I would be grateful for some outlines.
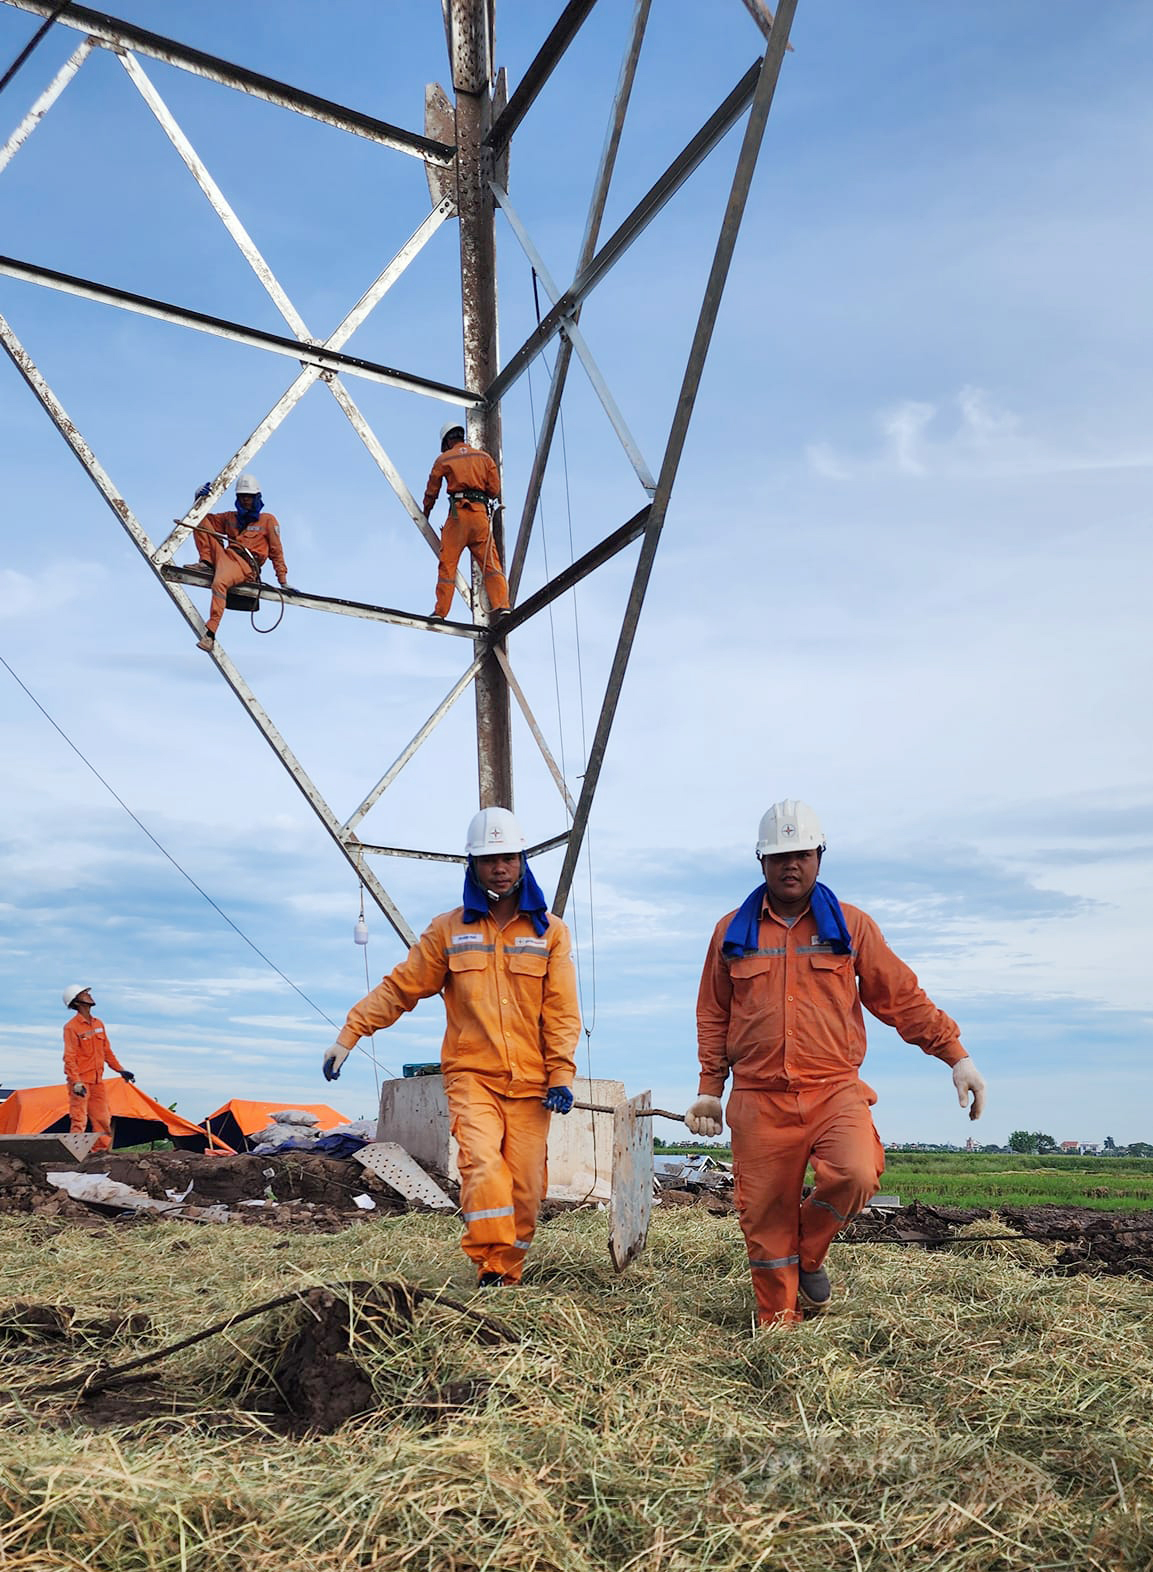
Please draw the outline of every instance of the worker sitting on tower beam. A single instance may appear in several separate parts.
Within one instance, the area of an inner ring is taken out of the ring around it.
[[[421,1000],[442,993],[447,1019],[440,1058],[452,1134],[458,1144],[465,1254],[475,1263],[481,1288],[519,1283],[546,1187],[546,1149],[551,1114],[570,1112],[580,1020],[570,933],[563,921],[548,912],[545,898],[526,863],[524,835],[510,810],[492,806],[473,816],[466,838],[467,867],[462,905],[435,918],[405,958],[368,996],[355,1005],[323,1061],[324,1077],[333,1081],[361,1037],[391,1026]]]
[[[215,634],[224,612],[228,590],[240,584],[259,582],[263,564],[271,557],[280,587],[287,587],[287,574],[278,521],[274,515],[263,511],[263,501],[258,481],[250,472],[238,476],[236,484],[235,510],[222,513],[208,513],[193,530],[200,561],[189,570],[211,576],[211,605],[204,635],[197,642],[197,648],[210,652],[214,647]],[[197,491],[195,500],[200,501],[210,493],[207,483]]]
[[[481,572],[492,613],[505,613],[509,607],[508,587],[492,533],[490,512],[500,506],[500,479],[496,464],[490,454],[467,443],[463,424],[459,419],[447,422],[441,429],[441,453],[431,469],[423,503],[424,516],[429,519],[444,481],[449,499],[449,513],[442,529],[434,618],[444,619],[451,608],[458,563],[466,545]]]

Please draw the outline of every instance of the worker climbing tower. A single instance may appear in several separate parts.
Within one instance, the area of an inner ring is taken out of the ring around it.
[[[171,324],[285,359],[296,370],[280,398],[224,459],[207,490],[162,539],[154,539],[83,434],[84,410],[66,409],[6,314],[0,316],[0,338],[8,355],[188,626],[203,633],[202,617],[188,591],[205,580],[174,561],[177,551],[312,389],[327,390],[368,452],[394,499],[435,552],[440,544],[399,467],[350,389],[361,381],[466,411],[468,440],[502,462],[502,400],[547,349],[555,354],[514,530],[494,521],[495,541],[508,574],[513,610],[495,623],[488,618],[477,573],[456,585],[473,619],[441,621],[408,609],[266,585],[235,591],[237,603],[277,600],[297,610],[354,618],[465,641],[472,652],[464,670],[409,741],[381,747],[393,759],[350,811],[330,804],[221,641],[208,655],[396,932],[407,943],[414,934],[376,869],[387,855],[461,861],[454,852],[380,844],[365,833],[364,821],[469,686],[475,697],[479,805],[512,804],[514,793],[513,702],[560,793],[559,828],[530,852],[565,848],[553,906],[561,914],[567,903],[792,23],[797,0],[781,0],[774,17],[762,0],[722,0],[752,18],[762,51],[606,238],[603,224],[653,0],[634,0],[575,267],[566,283],[555,278],[509,192],[509,165],[515,135],[590,14],[596,0],[568,0],[513,91],[494,59],[494,0],[442,0],[452,94],[436,84],[426,89],[424,131],[415,133],[102,12],[61,0],[2,0],[43,20],[7,77],[0,109],[16,122],[0,150],[0,177],[89,58],[104,51],[117,61],[284,321],[277,332],[13,256],[0,256],[0,275]],[[336,327],[320,337],[303,317],[148,73],[151,60],[317,121],[370,144],[384,156],[408,156],[424,164],[432,207]],[[634,243],[733,128],[743,122],[743,133],[660,460],[650,468],[581,329],[582,308]],[[586,578],[638,543],[624,613],[579,780],[570,785],[534,714],[515,666],[516,633]],[[638,507],[566,566],[522,594],[527,558],[574,355],[578,360],[636,478]],[[445,224],[459,229],[462,372],[459,384],[351,353],[351,339]],[[498,344],[497,222],[514,236],[546,301],[531,332],[503,361]],[[73,53],[18,114],[17,91],[34,74],[37,48],[53,29],[69,29],[80,39]]]

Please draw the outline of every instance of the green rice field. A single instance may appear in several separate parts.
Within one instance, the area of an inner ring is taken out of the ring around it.
[[[883,1189],[899,1194],[903,1205],[915,1200],[932,1205],[999,1207],[1051,1204],[1120,1211],[1153,1210],[1153,1159],[988,1154],[888,1152]]]
[[[899,1195],[903,1205],[915,1201],[938,1206],[973,1207],[1030,1206],[1048,1204],[1127,1212],[1153,1208],[1153,1159],[888,1151],[881,1190]],[[685,1150],[705,1151],[723,1161],[732,1161],[728,1148],[699,1146]]]

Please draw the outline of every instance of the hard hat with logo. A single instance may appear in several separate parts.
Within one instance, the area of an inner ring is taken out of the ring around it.
[[[71,1008],[79,995],[90,991],[90,984],[80,985],[72,984],[67,986],[62,993],[63,1004],[67,1008]]]
[[[819,819],[811,807],[798,799],[784,799],[770,807],[760,821],[756,851],[757,858],[793,851],[824,850],[826,843]]]
[[[235,490],[237,495],[258,495],[261,489],[258,480],[250,471],[239,475],[236,481]]]
[[[466,852],[472,856],[489,856],[507,854],[517,854],[525,850],[527,842],[519,824],[511,811],[502,807],[489,807],[478,812],[470,821],[466,841]]]
[[[450,420],[443,425],[440,432],[440,440],[443,442],[446,437],[453,431],[458,430],[465,432],[466,428],[464,417],[461,417]]]

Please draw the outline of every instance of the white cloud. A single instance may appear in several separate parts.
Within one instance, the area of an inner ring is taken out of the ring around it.
[[[1083,436],[1029,429],[1020,414],[997,406],[988,391],[967,385],[943,405],[909,398],[876,414],[875,422],[883,440],[873,452],[846,453],[824,440],[809,443],[804,450],[810,468],[821,478],[843,481],[888,475],[949,479],[1049,477],[1085,472],[1153,467],[1153,447],[1140,450],[1086,445]]]

